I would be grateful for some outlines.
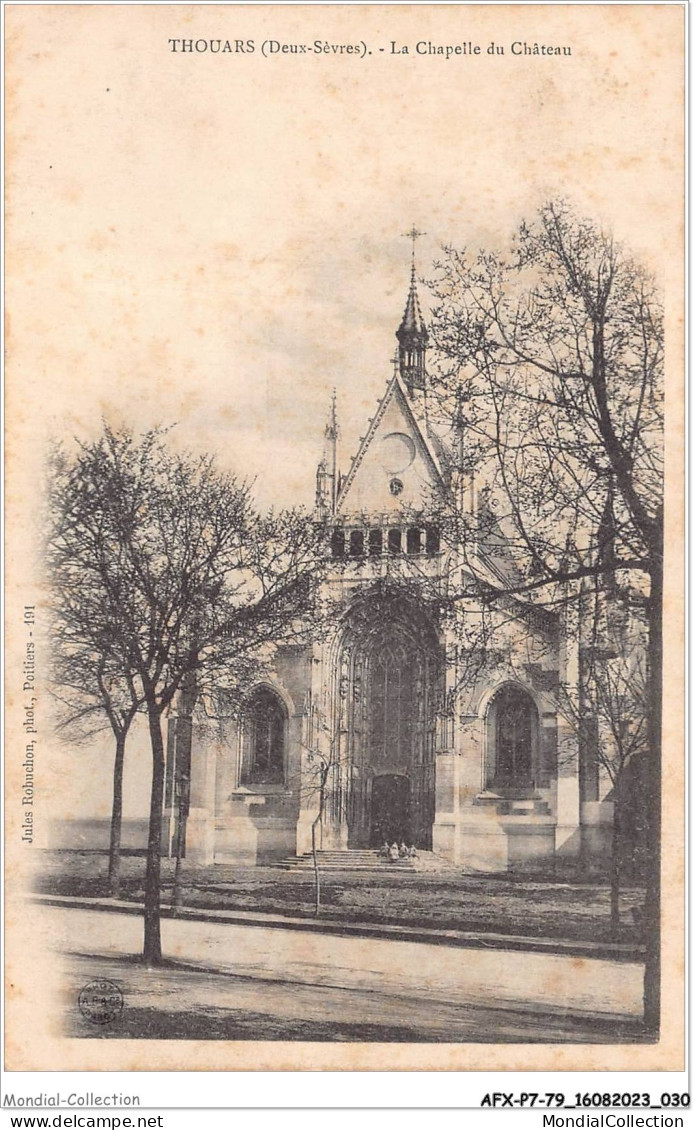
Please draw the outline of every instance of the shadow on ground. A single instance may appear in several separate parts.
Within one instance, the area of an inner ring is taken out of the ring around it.
[[[67,1036],[96,1039],[172,1039],[201,1040],[417,1043],[647,1043],[642,1026],[639,1022],[527,1006],[510,1008],[453,1003],[373,991],[261,979],[199,968],[171,961],[152,971],[133,958],[69,953],[63,1008]],[[108,978],[121,988],[125,1003],[120,1017],[106,1024],[90,1023],[81,1013],[78,1002],[80,990],[93,978]]]

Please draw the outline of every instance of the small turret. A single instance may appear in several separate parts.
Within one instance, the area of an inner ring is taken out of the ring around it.
[[[325,430],[325,449],[316,474],[316,508],[322,516],[335,513],[337,497],[339,488],[339,477],[337,467],[337,444],[339,432],[336,409],[336,390],[333,390],[329,417]]]
[[[414,227],[406,235],[412,239],[412,258],[410,288],[401,324],[396,332],[399,348],[399,372],[412,398],[426,389],[426,377],[425,358],[429,335],[424,322],[419,302],[416,285],[415,241],[423,234]]]
[[[318,465],[316,476],[316,509],[321,517],[325,517],[330,514],[332,509],[331,493],[331,477],[327,469],[327,464],[324,456]]]

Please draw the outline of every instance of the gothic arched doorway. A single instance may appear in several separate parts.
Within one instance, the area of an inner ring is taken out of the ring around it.
[[[389,837],[430,849],[435,808],[435,724],[441,674],[440,649],[435,629],[419,605],[400,596],[378,594],[360,602],[352,610],[345,629],[340,656],[340,689],[339,720],[344,764],[342,793],[350,847],[378,846]]]
[[[379,847],[386,841],[389,845],[393,842],[410,844],[411,840],[410,821],[410,781],[408,776],[393,774],[384,774],[374,778],[372,782],[370,812],[370,842],[372,847]]]

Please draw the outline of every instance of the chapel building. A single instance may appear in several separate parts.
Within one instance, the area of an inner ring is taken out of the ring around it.
[[[482,473],[461,476],[453,448],[455,428],[443,435],[431,424],[426,367],[428,332],[421,312],[414,266],[397,338],[397,363],[346,473],[340,473],[337,412],[334,397],[316,482],[316,508],[330,529],[325,595],[337,612],[326,635],[310,645],[278,648],[273,672],[247,696],[242,719],[197,720],[182,694],[169,729],[166,800],[171,844],[180,778],[191,780],[185,856],[198,862],[254,865],[308,852],[319,803],[315,766],[330,763],[320,846],[344,850],[371,848],[396,840],[476,871],[501,871],[533,867],[602,847],[611,814],[608,790],[588,749],[556,708],[556,687],[580,680],[580,601],[563,618],[502,593],[514,571],[501,528],[486,522],[487,536],[474,545],[451,545],[437,518],[450,500],[464,515],[488,504]],[[444,599],[461,588],[467,569],[501,594],[492,611]],[[482,620],[493,641],[480,664],[474,643]]]

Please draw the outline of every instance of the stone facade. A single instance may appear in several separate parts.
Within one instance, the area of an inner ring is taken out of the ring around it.
[[[431,515],[446,492],[458,491],[464,507],[484,505],[481,483],[454,481],[444,445],[429,426],[426,407],[425,354],[427,339],[413,275],[404,316],[397,333],[400,360],[346,476],[338,472],[338,429],[334,402],[317,477],[317,509],[331,526],[330,567],[324,593],[338,610],[331,632],[311,647],[278,650],[273,676],[252,691],[242,719],[197,720],[181,695],[169,732],[167,812],[175,815],[182,779],[190,778],[185,856],[193,861],[250,865],[308,851],[321,797],[316,780],[321,765],[329,765],[320,832],[322,847],[359,849],[398,839],[478,871],[502,871],[531,867],[580,852],[583,826],[594,843],[611,815],[603,780],[586,785],[576,732],[557,714],[555,687],[580,681],[580,612],[570,624],[505,596],[492,611],[471,605],[434,613],[452,575],[459,586],[471,555],[444,544]],[[476,563],[502,588],[503,541],[500,535],[491,547],[473,547]],[[482,666],[476,660],[473,636],[484,617],[487,645]]]

